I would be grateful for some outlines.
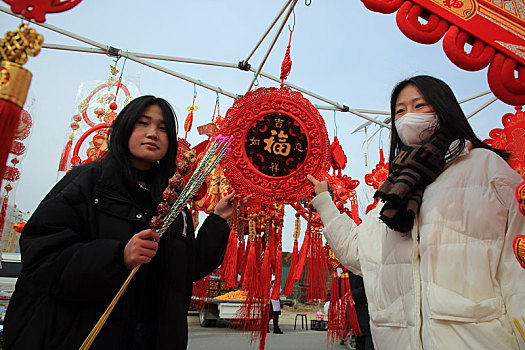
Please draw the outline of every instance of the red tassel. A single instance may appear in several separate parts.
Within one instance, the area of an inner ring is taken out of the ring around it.
[[[237,271],[239,271],[243,270],[245,254],[245,242],[241,237],[241,235],[238,235],[239,242],[238,246],[237,257]]]
[[[71,134],[68,141],[65,146],[61,156],[60,159],[58,171],[66,171],[67,169],[68,162],[72,147],[73,134]]]
[[[333,344],[337,339],[342,327],[341,320],[340,302],[339,291],[339,279],[338,275],[335,270],[332,274],[331,294],[328,315],[327,336],[327,340],[329,344]]]
[[[346,273],[347,277],[345,280],[347,293],[345,299],[346,308],[346,312],[350,325],[351,330],[356,337],[362,335],[359,325],[355,308],[355,305],[351,291],[351,287],[349,282],[348,273]]]
[[[231,230],[227,247],[220,271],[221,278],[225,281],[225,288],[235,288],[237,285],[237,243],[238,237],[235,226]]]
[[[348,329],[348,323],[346,311],[346,298],[348,292],[350,292],[349,288],[348,275],[345,271],[341,275],[341,281],[340,286],[341,290],[340,295],[341,302],[339,310],[340,310],[340,318],[342,326],[343,334],[346,339],[346,336],[349,330]]]
[[[9,84],[2,84],[0,87],[0,94],[1,98],[0,103],[0,184],[2,182],[6,164],[16,132],[18,128],[23,105],[25,102],[31,79],[31,73],[20,65],[7,61],[2,61],[0,67],[6,77],[9,77]]]
[[[187,134],[190,130],[192,126],[193,120],[193,109],[192,109],[187,116],[184,124],[185,134],[185,138],[187,138]],[[193,108],[193,105],[192,106]]]
[[[351,200],[351,210],[352,218],[356,224],[357,225],[361,224],[360,223],[359,215],[358,210],[358,203],[356,198],[352,199]]]
[[[205,299],[207,296],[207,292],[210,278],[209,275],[204,278],[194,283],[193,288],[190,308],[196,309],[200,311],[204,307],[205,303]]]
[[[307,271],[308,291],[307,297],[309,301],[315,302],[322,301],[326,301],[326,283],[328,271],[327,261],[322,242],[322,234],[317,230],[311,233],[310,244],[308,255],[308,267]]]
[[[288,76],[290,74],[292,63],[290,56],[290,54],[291,40],[293,31],[291,30],[290,29],[290,34],[289,41],[285,55],[281,67],[281,72],[280,76],[281,82],[281,88],[284,84],[284,81]]]
[[[8,194],[6,194],[3,199],[2,202],[0,213],[0,239],[1,239],[5,222],[6,215],[9,198]]]
[[[265,249],[263,261],[261,268],[259,287],[256,294],[258,302],[257,308],[260,313],[256,319],[259,326],[252,330],[252,338],[259,338],[259,349],[264,350],[265,341],[267,332],[270,304],[271,276],[271,255],[270,244],[267,244]]]
[[[306,263],[307,254],[309,249],[310,241],[310,231],[308,228],[305,233],[305,235],[302,246],[299,253],[298,259],[294,273],[294,283],[300,280]]]
[[[275,256],[274,273],[275,276],[274,285],[272,292],[271,299],[275,300],[279,299],[280,291],[282,276],[282,244],[281,240],[282,232],[279,228],[276,235],[277,249]]]
[[[249,244],[248,254],[246,260],[245,267],[243,271],[242,284],[242,289],[248,292],[248,293],[252,290],[257,290],[257,264],[255,242],[250,241]]]
[[[283,289],[282,293],[286,295],[289,295],[293,293],[293,292],[295,281],[294,275],[295,275],[296,266],[298,262],[298,242],[296,238],[294,241],[294,245],[292,255],[290,267],[284,289]]]

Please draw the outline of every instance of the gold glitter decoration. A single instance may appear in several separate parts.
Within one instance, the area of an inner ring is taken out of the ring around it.
[[[12,62],[22,65],[26,63],[29,56],[35,57],[40,51],[43,40],[43,36],[39,34],[32,28],[28,28],[27,24],[21,24],[16,31],[10,31],[5,34],[3,39],[0,40],[0,60]]]
[[[82,113],[89,107],[89,102],[86,100],[81,100],[83,101],[79,104],[78,109],[79,112]]]

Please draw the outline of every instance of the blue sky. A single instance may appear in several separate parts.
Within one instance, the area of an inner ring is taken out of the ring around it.
[[[433,45],[418,44],[405,37],[396,26],[395,16],[370,12],[358,1],[312,0],[309,7],[301,0],[295,7],[295,29],[292,39],[291,56],[293,63],[288,81],[339,103],[355,108],[388,111],[390,91],[397,82],[412,75],[429,74],[445,80],[460,99],[488,90],[487,71],[466,72],[453,65],[444,54],[441,42]],[[99,1],[85,0],[67,12],[47,15],[47,23],[102,43],[128,51],[235,63],[245,60],[283,5],[284,1],[250,1],[226,0],[162,1],[154,6],[150,2],[131,0]],[[20,165],[22,176],[13,192],[14,202],[22,211],[33,211],[57,180],[59,157],[68,135],[72,115],[76,113],[78,88],[110,77],[109,67],[115,59],[102,55],[44,49],[24,66],[34,74],[26,106],[35,121],[27,152]],[[127,60],[123,76],[139,83],[140,94],[151,94],[166,98],[175,107],[181,131],[193,94],[193,84]],[[335,116],[338,137],[349,160],[345,173],[361,182],[359,186],[360,204],[364,210],[368,191],[363,175],[367,173],[363,151],[364,133],[350,133],[365,121],[351,114],[337,112]],[[254,74],[236,69],[157,61],[153,61],[171,69],[237,94],[244,94]],[[480,138],[485,139],[492,128],[500,127],[503,114],[514,111],[513,107],[498,101],[471,119],[471,124]],[[194,126],[187,138],[194,146],[206,138],[197,134],[196,126],[210,122],[217,93],[197,86],[197,104],[199,108],[194,115]],[[287,28],[281,34],[263,68],[264,72],[278,76],[290,34]],[[48,43],[89,47],[84,44],[34,25]],[[382,135],[384,147],[388,148],[388,130],[383,130],[369,141],[370,167],[374,167],[378,160],[379,135]],[[286,210],[283,250],[292,250],[293,211]],[[1,12],[0,30],[4,33],[16,29],[21,20]],[[259,65],[275,32],[275,28],[249,61],[254,67]],[[331,140],[334,135],[334,112],[321,110]],[[468,114],[493,96],[489,95],[461,105]],[[234,103],[230,97],[220,96],[221,115]],[[278,86],[273,81],[259,77],[259,86]],[[327,104],[309,97],[312,103],[322,105]],[[369,135],[378,129],[372,125],[369,129]],[[293,15],[288,22],[293,25]]]

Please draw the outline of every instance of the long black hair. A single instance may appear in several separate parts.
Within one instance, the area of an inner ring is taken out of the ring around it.
[[[159,200],[168,180],[174,174],[176,167],[177,143],[177,122],[175,113],[171,105],[164,99],[149,95],[145,95],[134,99],[125,106],[115,119],[111,127],[108,147],[109,151],[108,156],[112,156],[115,160],[121,164],[126,180],[134,184],[137,182],[137,171],[132,164],[131,159],[132,156],[129,150],[129,140],[135,125],[145,108],[154,105],[159,106],[163,115],[169,142],[167,151],[164,157],[152,165],[149,185],[154,199]]]
[[[389,161],[392,161],[403,146],[394,123],[395,118],[396,102],[401,91],[408,85],[413,85],[417,87],[426,100],[433,108],[438,118],[438,126],[436,132],[441,132],[448,136],[454,140],[459,140],[459,144],[453,149],[447,159],[454,159],[459,156],[465,145],[465,140],[472,142],[474,148],[484,148],[492,151],[496,153],[504,159],[508,159],[509,155],[506,151],[494,148],[482,142],[475,134],[450,87],[443,81],[434,77],[425,75],[419,75],[402,81],[397,84],[392,91],[390,104],[392,125],[391,133]]]

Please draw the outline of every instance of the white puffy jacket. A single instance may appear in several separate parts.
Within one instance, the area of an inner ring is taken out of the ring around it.
[[[346,214],[340,214],[326,191],[320,194],[311,202],[318,211],[325,226],[324,232],[326,239],[341,263],[353,272],[363,276],[369,306],[371,331],[376,349],[525,349],[525,271],[514,257],[512,243],[516,235],[525,233],[525,217],[519,212],[514,193],[522,178],[492,151],[476,148],[451,162],[433,183],[425,189],[421,207],[411,234],[405,237],[387,228],[378,218],[381,205],[368,214],[358,228]]]

